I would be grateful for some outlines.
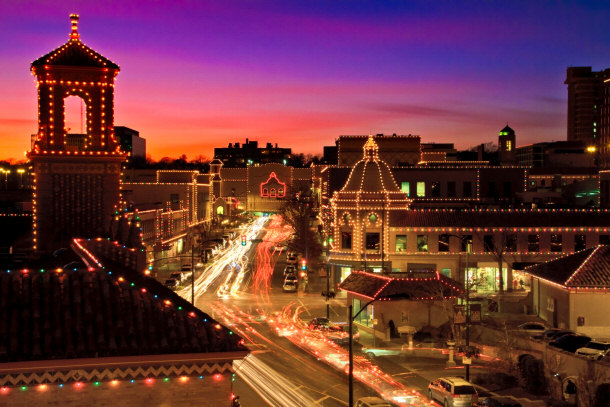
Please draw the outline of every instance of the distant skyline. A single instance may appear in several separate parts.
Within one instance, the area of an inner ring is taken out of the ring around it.
[[[341,134],[419,134],[424,142],[451,142],[461,149],[496,140],[500,129],[508,123],[516,132],[518,146],[536,142],[566,139],[567,88],[563,83],[567,66],[592,66],[593,70],[610,69],[610,3],[575,1],[286,1],[59,1],[0,0],[0,67],[0,159],[23,159],[33,133],[37,131],[36,85],[29,71],[30,62],[68,41],[70,12],[79,13],[81,41],[121,66],[115,89],[115,125],[131,127],[147,140],[147,151],[156,159],[186,154],[189,159],[202,155],[212,158],[214,148],[248,139],[292,148],[295,153],[321,154],[323,145],[332,145]]]

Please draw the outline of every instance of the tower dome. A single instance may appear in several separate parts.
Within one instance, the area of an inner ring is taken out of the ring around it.
[[[363,146],[364,153],[363,158],[355,165],[351,172],[345,185],[341,190],[343,192],[400,192],[389,167],[384,161],[380,160],[378,152],[379,148],[371,135]]]

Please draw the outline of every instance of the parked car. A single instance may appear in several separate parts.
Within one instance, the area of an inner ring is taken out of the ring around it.
[[[550,342],[549,345],[566,351],[574,353],[577,350],[587,345],[593,339],[587,336],[579,334],[567,334],[560,337],[554,341]]]
[[[181,271],[185,271],[188,272],[192,271],[192,265],[190,264],[183,264],[181,267]]]
[[[576,354],[595,360],[601,360],[606,355],[610,352],[610,343],[604,342],[594,341],[590,341],[587,345],[576,350]]]
[[[533,339],[541,340],[547,342],[555,340],[562,336],[568,334],[572,334],[576,332],[567,329],[551,328],[541,333],[532,336]]]
[[[441,377],[431,382],[428,387],[428,396],[431,400],[435,400],[439,402],[445,407],[471,407],[474,403],[478,401],[478,395],[474,386],[470,383],[459,377]]]
[[[170,278],[165,281],[164,285],[169,288],[174,288],[178,287],[178,282],[177,280],[173,278]]]
[[[359,399],[356,402],[355,406],[358,407],[392,407],[391,403],[378,397],[363,397]]]
[[[530,334],[539,334],[547,330],[548,329],[544,324],[537,322],[529,322],[521,324],[517,327],[517,331],[520,332]]]
[[[297,273],[295,266],[289,265],[284,268],[284,270],[283,275],[285,279],[288,275],[292,275],[296,277]]]
[[[298,281],[296,276],[287,275],[285,279],[284,280],[283,287],[283,291],[286,292],[296,292],[298,287]]]
[[[522,405],[514,400],[509,398],[504,397],[504,398],[489,397],[474,405],[481,407],[522,407]]]

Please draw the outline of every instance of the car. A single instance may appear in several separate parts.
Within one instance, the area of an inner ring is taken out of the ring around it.
[[[555,328],[552,328],[540,333],[532,336],[533,339],[541,340],[547,342],[555,340],[562,336],[567,334],[571,334],[576,333],[571,330]]]
[[[331,324],[328,318],[322,317],[316,317],[311,320],[308,324],[308,328],[311,330],[329,328],[327,327]]]
[[[337,323],[332,323],[333,325],[338,327],[342,329],[348,336],[349,334],[349,324],[346,322],[335,322]],[[357,325],[356,324],[352,324],[352,339],[358,341],[360,337],[360,333]]]
[[[298,281],[296,276],[287,275],[284,280],[283,287],[283,291],[286,292],[296,292],[298,288]]]
[[[389,402],[381,398],[377,397],[363,397],[359,399],[356,402],[355,406],[358,407],[392,407],[393,405]]]
[[[164,285],[169,288],[174,288],[178,287],[178,282],[177,280],[173,278],[170,278],[165,281]]]
[[[296,265],[297,263],[297,255],[295,252],[289,251],[288,253],[287,251],[286,262],[287,264]]]
[[[192,265],[190,264],[183,264],[180,271],[185,271],[189,272],[192,271]]]
[[[478,401],[478,395],[476,389],[470,382],[458,377],[442,377],[431,382],[428,387],[428,396],[431,400],[435,400],[441,403],[445,407],[470,407]]]
[[[489,397],[476,404],[477,407],[522,407],[522,405],[514,400],[510,398],[505,397],[499,398],[493,397]]]
[[[522,324],[517,327],[517,331],[520,332],[530,334],[538,334],[543,332],[547,330],[548,329],[544,324],[537,322],[527,322]]]
[[[284,268],[284,270],[283,275],[285,279],[288,275],[292,275],[296,276],[297,274],[297,272],[295,266],[289,265]]]
[[[378,357],[391,356],[399,356],[403,354],[403,348],[395,348],[397,347],[389,348],[383,348],[371,347],[363,346],[361,350],[365,357],[371,361]]]
[[[580,348],[585,347],[593,339],[585,335],[577,334],[567,334],[562,336],[554,341],[550,342],[549,345],[572,353],[576,352]]]
[[[610,343],[604,342],[594,341],[590,341],[587,345],[576,350],[575,354],[583,356],[595,360],[601,360],[606,355],[610,352]]]
[[[185,281],[188,277],[191,274],[187,272],[172,272],[169,277],[174,279],[180,283]]]

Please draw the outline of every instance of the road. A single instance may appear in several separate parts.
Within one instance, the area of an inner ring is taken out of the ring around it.
[[[348,354],[346,349],[337,345],[319,332],[310,330],[301,322],[325,314],[325,301],[318,293],[282,293],[281,278],[285,255],[282,244],[291,236],[291,230],[284,225],[280,217],[259,218],[239,233],[248,236],[244,247],[239,237],[229,244],[197,278],[195,284],[196,305],[242,336],[253,353],[235,365],[237,379],[234,385],[234,393],[238,394],[243,407],[278,406],[322,406],[327,407],[346,406],[348,398],[347,364]],[[402,406],[427,406],[431,403],[415,390],[412,383],[405,379],[411,372],[395,365],[393,375],[385,373],[379,366],[358,355],[355,359],[355,398],[380,394]],[[177,292],[190,301],[190,286]],[[344,309],[337,299],[335,309]]]

